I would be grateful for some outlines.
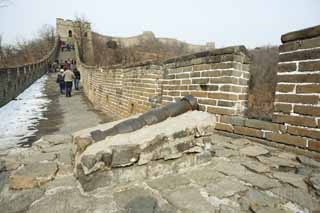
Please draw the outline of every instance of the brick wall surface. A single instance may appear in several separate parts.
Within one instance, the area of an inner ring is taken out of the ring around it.
[[[99,68],[85,65],[80,63],[78,66],[81,73],[85,92],[96,107],[120,117],[140,112],[144,112],[151,108],[157,107],[174,101],[188,95],[192,95],[197,98],[200,104],[200,110],[218,114],[235,115],[243,115],[246,109],[247,103],[247,94],[249,75],[248,55],[245,48],[241,46],[237,46],[203,52],[182,57],[174,58],[157,64],[152,62],[125,67]]]
[[[48,69],[48,63],[52,62],[56,57],[57,50],[58,40],[56,40],[54,47],[44,58],[37,62],[32,64],[27,64],[16,67],[8,68],[0,68],[0,107],[4,105],[16,97],[28,87],[36,80],[40,78]]]
[[[216,129],[237,134],[244,135],[312,150],[320,151],[320,26],[310,28],[282,35],[283,44],[279,47],[280,57],[279,57],[276,94],[272,122],[250,119],[244,117],[247,106],[247,93],[250,76],[249,58],[246,49],[242,46],[230,47],[203,52],[181,57],[170,59],[159,64],[148,63],[133,66],[105,68],[90,67],[80,63],[78,64],[81,72],[85,92],[96,107],[120,117],[124,117],[139,112],[143,112],[151,108],[166,104],[187,95],[192,95],[198,99],[200,110],[212,113],[217,116]]]
[[[318,151],[320,151],[320,57],[320,26],[306,29],[286,34],[282,36],[282,44],[279,48],[280,53],[278,66],[277,83],[274,106],[274,112],[272,118],[272,122],[261,121],[234,116],[218,116],[218,122],[217,129],[230,132],[259,138]]]

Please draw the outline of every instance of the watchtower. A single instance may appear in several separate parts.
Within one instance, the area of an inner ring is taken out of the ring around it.
[[[75,21],[69,20],[65,20],[61,18],[57,18],[56,21],[56,35],[60,37],[60,40],[66,42],[70,44],[75,44],[73,43],[77,42],[79,50],[83,53],[83,58],[84,62],[88,64],[92,64],[94,58],[93,53],[92,35],[91,30],[91,24],[88,22]]]

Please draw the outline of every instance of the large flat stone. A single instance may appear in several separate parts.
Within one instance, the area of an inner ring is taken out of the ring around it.
[[[132,188],[121,190],[114,192],[113,196],[115,201],[119,207],[119,209],[124,211],[125,212],[145,213],[154,212],[177,212],[176,208],[166,202],[160,198],[155,196],[155,194],[151,191],[140,186],[137,186]]]
[[[283,198],[299,205],[307,209],[312,212],[312,211],[319,210],[320,208],[320,201],[314,198],[307,192],[303,190],[296,188],[288,186],[281,186],[283,187],[275,188],[271,189],[270,191],[275,194]]]
[[[28,208],[34,201],[40,199],[43,195],[45,190],[37,188],[36,189],[32,189],[20,191],[17,191],[8,195],[3,196],[3,193],[1,196],[0,202],[0,206],[1,212],[5,213],[9,213],[26,212]]]
[[[183,212],[205,212],[212,213],[216,212],[217,209],[216,209],[203,197],[198,189],[194,187],[188,187],[184,188],[181,188],[170,193],[165,196],[168,201]]]
[[[275,172],[274,171],[273,176],[283,182],[289,183],[290,184],[294,186],[302,189],[306,191],[307,191],[307,186],[304,181],[305,176],[300,175],[291,173],[289,172]]]
[[[250,156],[251,157],[255,157],[260,155],[264,155],[270,152],[266,149],[260,146],[254,145],[256,146],[250,146],[240,149],[240,153],[244,155]]]
[[[198,111],[190,111],[179,116],[170,118],[160,123],[154,125],[148,126],[133,132],[107,137],[106,139],[90,145],[86,149],[80,156],[76,155],[75,165],[77,169],[83,158],[89,158],[86,156],[91,156],[90,159],[96,159],[96,162],[91,161],[90,167],[92,167],[100,161],[95,156],[102,152],[108,152],[112,149],[112,158],[111,167],[122,167],[131,165],[138,161],[140,153],[148,151],[160,155],[159,158],[163,158],[167,160],[178,158],[183,155],[176,153],[183,153],[185,150],[179,144],[186,145],[186,141],[180,138],[173,139],[176,137],[178,132],[180,136],[184,132],[188,132],[188,135],[203,132],[207,128],[215,125],[215,116],[211,114]],[[142,155],[144,160],[140,162],[140,165],[147,163],[150,159],[146,156]],[[157,140],[160,136],[172,139],[169,144],[167,140]],[[90,168],[83,168],[87,175],[96,170],[87,170]],[[193,145],[187,148],[189,149],[196,145],[190,144]],[[171,150],[165,153],[164,149]],[[160,151],[162,147],[164,151]],[[82,164],[80,165],[82,166],[88,167]]]
[[[263,173],[270,172],[270,168],[267,166],[259,162],[247,159],[245,161],[241,162],[241,164],[250,170],[255,172],[258,173]]]
[[[191,182],[186,178],[181,175],[170,175],[172,176],[168,176],[161,178],[156,179],[148,182],[148,185],[152,188],[156,189],[160,191],[174,190],[175,189],[184,186],[189,185]]]
[[[206,190],[209,194],[210,196],[214,196],[220,198],[230,197],[240,192],[246,191],[248,188],[244,185],[235,179],[230,178],[226,178],[221,181],[214,183],[209,184],[206,188]]]

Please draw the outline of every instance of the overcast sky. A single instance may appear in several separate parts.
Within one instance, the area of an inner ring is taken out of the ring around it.
[[[139,34],[143,31],[153,31],[157,37],[169,37],[197,44],[203,44],[208,41],[214,41],[218,47],[243,44],[250,48],[270,44],[280,44],[280,34],[320,24],[320,0],[195,0],[12,0],[12,4],[4,8],[0,8],[0,33],[4,38],[5,43],[11,43],[19,39],[29,39],[34,37],[43,24],[55,25],[56,16],[66,19],[73,19],[77,14],[84,15],[92,24],[93,30],[102,34],[117,36],[131,36]]]

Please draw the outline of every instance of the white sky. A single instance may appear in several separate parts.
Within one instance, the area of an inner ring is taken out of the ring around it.
[[[194,0],[12,0],[12,4],[5,8],[0,8],[0,33],[4,38],[4,43],[13,43],[18,39],[29,39],[35,36],[39,29],[45,24],[55,25],[56,16],[66,19],[73,19],[76,14],[85,16],[92,24],[93,30],[103,34],[115,36],[131,36],[139,34],[143,31],[150,30],[154,32],[157,37],[169,37],[197,44],[203,44],[208,41],[214,41],[218,47],[243,44],[250,48],[271,44],[279,44],[281,34],[300,29],[320,24],[320,0]]]

